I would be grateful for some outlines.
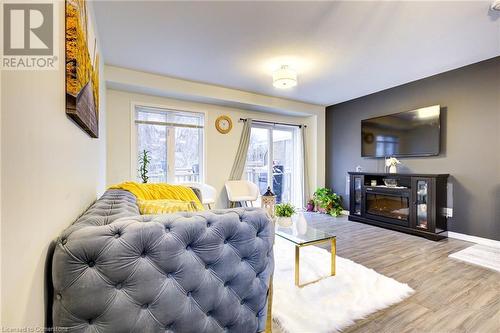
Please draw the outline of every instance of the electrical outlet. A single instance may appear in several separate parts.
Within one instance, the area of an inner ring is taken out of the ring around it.
[[[454,217],[453,216],[453,208],[443,208],[442,211],[442,215],[443,215],[448,218]]]

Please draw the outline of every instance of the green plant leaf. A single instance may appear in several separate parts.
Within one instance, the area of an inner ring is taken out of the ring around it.
[[[147,183],[149,177],[147,176],[148,172],[148,165],[149,165],[151,161],[150,152],[146,150],[143,150],[138,159],[139,161],[139,167],[138,171],[143,183]]]
[[[319,188],[314,192],[313,199],[316,205],[321,208],[325,210],[329,214],[333,216],[337,216],[341,214],[342,210],[342,200],[341,196],[335,193],[330,189],[322,187],[324,188]]]
[[[276,216],[281,217],[291,217],[296,211],[295,207],[289,203],[283,203],[275,206],[275,212]]]

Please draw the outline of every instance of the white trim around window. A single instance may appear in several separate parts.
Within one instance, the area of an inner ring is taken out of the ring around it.
[[[207,136],[208,112],[195,107],[180,107],[175,105],[157,104],[147,102],[135,101],[130,102],[130,113],[129,111],[130,123],[130,179],[134,181],[137,179],[137,142],[136,119],[136,108],[141,107],[159,109],[163,109],[166,111],[176,111],[186,113],[199,113],[203,114],[204,121],[203,124],[203,144],[202,155],[200,158],[202,166],[200,168],[200,181],[202,182],[206,180],[206,169],[207,157],[206,159]]]

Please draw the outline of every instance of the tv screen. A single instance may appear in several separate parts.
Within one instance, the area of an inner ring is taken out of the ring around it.
[[[439,155],[440,149],[440,105],[436,105],[405,112],[363,120],[361,126],[362,157],[379,157],[394,156],[398,157],[409,156],[426,156]]]

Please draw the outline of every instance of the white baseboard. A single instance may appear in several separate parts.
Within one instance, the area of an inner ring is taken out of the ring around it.
[[[484,238],[476,236],[468,235],[449,231],[446,233],[449,238],[459,239],[462,240],[478,244],[500,248],[500,241]]]
[[[487,246],[497,247],[500,248],[500,241],[495,240],[481,237],[464,234],[459,233],[455,232],[448,231],[443,233],[445,234],[443,235],[447,235],[447,237],[466,241],[470,242]],[[342,210],[342,215],[349,215],[350,212],[347,210]]]

